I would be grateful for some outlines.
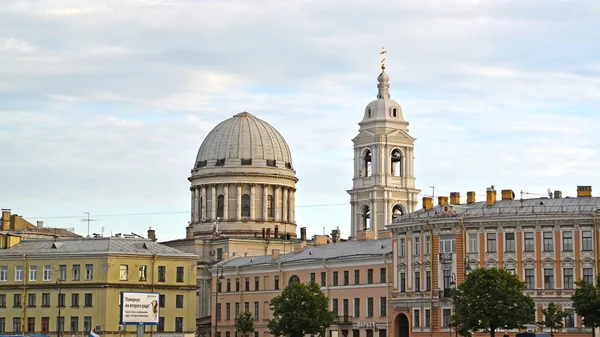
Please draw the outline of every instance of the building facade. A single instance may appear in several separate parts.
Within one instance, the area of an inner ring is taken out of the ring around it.
[[[449,197],[439,197],[436,206],[431,198],[423,198],[423,209],[397,218],[388,227],[393,233],[393,281],[391,303],[393,314],[393,334],[398,337],[417,336],[443,336],[455,333],[449,324],[453,313],[450,291],[452,287],[461,283],[469,272],[476,268],[501,267],[517,275],[526,285],[525,292],[533,298],[537,305],[536,322],[543,319],[542,310],[552,301],[568,314],[564,320],[564,327],[557,335],[566,336],[588,334],[592,331],[582,325],[582,318],[575,313],[570,298],[574,291],[576,281],[585,280],[595,283],[595,276],[598,272],[598,233],[597,220],[600,204],[600,198],[591,196],[591,186],[578,186],[577,197],[562,197],[562,193],[558,191],[546,198],[526,199],[516,199],[512,190],[502,190],[500,197],[493,186],[486,190],[486,201],[476,201],[475,192],[467,192],[467,203],[460,203],[460,193],[454,192]],[[533,321],[527,329],[531,331],[540,331]],[[513,336],[517,330],[505,332]]]
[[[214,292],[212,306],[217,309],[212,318],[213,335],[224,337],[238,337],[235,326],[235,319],[242,311],[251,312],[254,318],[255,337],[271,336],[268,331],[267,324],[272,317],[272,312],[268,303],[273,297],[278,296],[285,287],[292,282],[315,282],[321,285],[322,291],[329,297],[331,310],[337,311],[337,317],[334,323],[328,330],[328,336],[371,337],[387,336],[387,330],[390,323],[388,300],[390,288],[391,238],[374,240],[372,236],[362,236],[360,241],[350,241],[324,245],[306,246],[302,243],[296,243],[295,251],[284,255],[274,249],[270,255],[263,256],[230,258],[216,265],[213,269],[213,287],[220,290]],[[217,268],[222,268],[223,281],[217,282]]]
[[[158,326],[146,326],[146,332],[163,333],[194,334],[196,327],[195,315],[196,309],[196,256],[144,239],[122,238],[113,237],[103,238],[92,238],[43,240],[25,240],[14,246],[0,251],[0,334],[41,333],[56,336],[59,331],[61,336],[87,336],[92,328],[102,335],[115,334],[135,334],[136,326],[120,326],[120,295],[121,291],[146,292],[159,292],[160,317]]]
[[[416,139],[410,136],[408,128],[409,123],[405,120],[400,105],[390,98],[389,85],[389,77],[385,71],[385,67],[382,63],[381,74],[377,77],[378,83],[377,99],[369,103],[365,109],[363,118],[359,125],[359,134],[352,140],[354,144],[354,167],[353,188],[349,190],[351,209],[351,237],[356,237],[360,231],[373,231],[376,237],[393,218],[415,210],[418,203],[417,196],[420,192],[415,186],[414,157],[414,143]]]

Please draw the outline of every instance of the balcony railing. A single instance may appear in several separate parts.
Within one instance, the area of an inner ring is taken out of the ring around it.
[[[453,260],[453,253],[439,253],[439,261],[443,263],[451,263]]]
[[[351,325],[352,323],[352,317],[348,315],[343,315],[345,316],[337,316],[335,322],[336,325]]]

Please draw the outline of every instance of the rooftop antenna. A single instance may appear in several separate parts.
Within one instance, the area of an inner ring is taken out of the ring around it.
[[[90,238],[90,221],[99,221],[96,219],[90,219],[90,213],[88,212],[84,212],[82,213],[87,215],[87,218],[83,219],[79,219],[83,222],[87,222],[87,238]]]
[[[323,235],[326,235],[326,227],[323,227]]]
[[[432,198],[435,198],[435,186],[429,186],[432,190]]]

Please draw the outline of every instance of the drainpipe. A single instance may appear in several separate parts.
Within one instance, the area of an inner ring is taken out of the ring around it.
[[[433,300],[434,294],[433,279],[431,280],[430,289],[430,312],[429,333],[430,337],[433,337],[433,323],[432,325],[433,320],[432,318],[434,313],[433,312]],[[430,245],[431,252],[430,256],[432,257],[431,266],[432,266],[432,270],[437,267],[437,258],[433,256],[433,233],[431,228],[427,219],[424,224],[430,235],[431,240],[430,238],[431,247]]]

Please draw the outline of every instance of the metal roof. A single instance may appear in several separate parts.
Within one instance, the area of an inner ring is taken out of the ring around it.
[[[392,239],[378,239],[376,240],[348,241],[339,243],[305,247],[302,251],[293,252],[285,254],[281,254],[278,259],[273,259],[271,255],[247,257],[233,257],[219,263],[218,265],[225,268],[238,267],[244,267],[264,265],[271,265],[304,262],[338,259],[360,257],[370,257],[384,256],[392,252]]]
[[[196,257],[196,255],[189,253],[157,243],[147,239],[133,238],[123,238],[107,237],[105,238],[64,238],[53,240],[25,240],[10,248],[0,250],[0,256],[21,256],[26,253],[29,256],[96,255],[107,255],[111,254],[120,255],[134,255],[151,256],[153,255],[175,257]]]

